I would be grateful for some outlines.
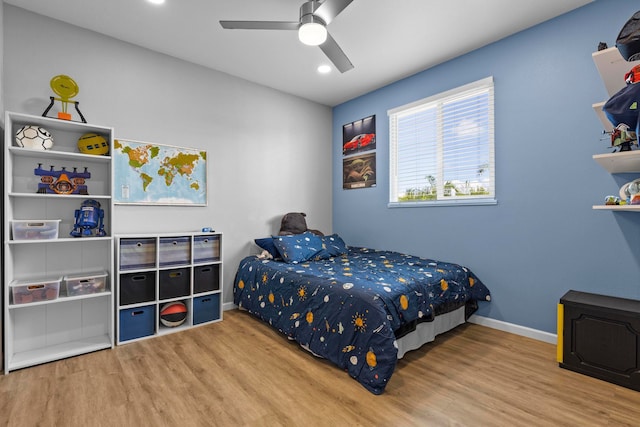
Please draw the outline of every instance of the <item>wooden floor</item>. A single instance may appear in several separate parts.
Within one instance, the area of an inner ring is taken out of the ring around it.
[[[398,426],[640,426],[640,393],[560,368],[555,361],[555,346],[519,336],[476,325],[468,324],[437,338],[436,342],[409,353],[400,362],[383,395],[375,396],[337,367],[312,355],[244,312],[226,311],[222,322],[18,371],[0,377],[0,425],[19,426]]]

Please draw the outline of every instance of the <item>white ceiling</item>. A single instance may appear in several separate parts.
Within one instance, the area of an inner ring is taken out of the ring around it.
[[[334,68],[329,75],[320,75],[316,70],[319,64],[331,64],[319,48],[307,46],[299,42],[295,31],[243,30],[223,30],[218,20],[255,20],[298,21],[300,7],[305,0],[166,0],[165,5],[154,5],[145,0],[4,0],[9,4],[169,55],[330,106],[334,106],[368,92],[486,45],[589,3],[593,0],[355,0],[327,26],[329,31],[356,68],[342,74]]]

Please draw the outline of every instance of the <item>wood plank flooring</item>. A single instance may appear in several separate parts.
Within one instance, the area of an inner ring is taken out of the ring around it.
[[[17,426],[393,426],[640,426],[640,393],[560,368],[555,361],[555,346],[512,334],[470,324],[438,337],[436,341],[408,354],[400,362],[383,395],[374,396],[337,367],[313,356],[246,312],[226,311],[222,322],[13,372],[0,378],[0,425]]]

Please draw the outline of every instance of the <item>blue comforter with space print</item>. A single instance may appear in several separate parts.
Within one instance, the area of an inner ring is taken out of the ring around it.
[[[312,353],[327,359],[346,371],[372,393],[381,395],[393,373],[397,362],[397,346],[395,332],[411,322],[432,320],[434,316],[460,307],[469,301],[490,301],[490,293],[483,283],[468,269],[462,266],[394,252],[350,247],[347,254],[327,259],[292,264],[250,256],[241,261],[234,282],[234,303],[268,323]]]

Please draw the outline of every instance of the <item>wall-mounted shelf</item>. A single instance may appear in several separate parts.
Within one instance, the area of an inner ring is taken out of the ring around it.
[[[620,54],[618,49],[614,46],[603,50],[592,53],[592,57],[609,96],[615,94],[625,86],[624,75],[632,69],[635,65],[639,65],[640,61],[627,62]]]
[[[608,94],[610,97],[622,89],[626,84],[624,80],[624,75],[632,69],[636,65],[640,65],[640,61],[626,62],[616,47],[611,47],[606,49],[592,53],[593,60],[604,84]],[[613,130],[613,126],[606,117],[602,109],[606,101],[602,101],[592,105],[593,108],[604,127],[605,131],[610,132]]]
[[[640,173],[640,150],[592,155],[594,160],[610,173],[614,174],[617,173]]]
[[[616,47],[611,47],[591,54],[607,92],[610,97],[625,87],[624,75],[628,72],[636,65],[640,65],[640,61],[628,62],[624,60]],[[620,152],[593,155],[593,159],[607,171],[612,174],[625,173],[640,173],[640,150]],[[640,212],[640,205],[594,205],[593,210],[625,211],[630,212]],[[607,118],[602,109],[606,101],[596,103],[592,106],[607,132],[613,131],[613,125]]]
[[[604,210],[619,211],[640,212],[640,205],[594,205],[593,208],[595,210]]]

